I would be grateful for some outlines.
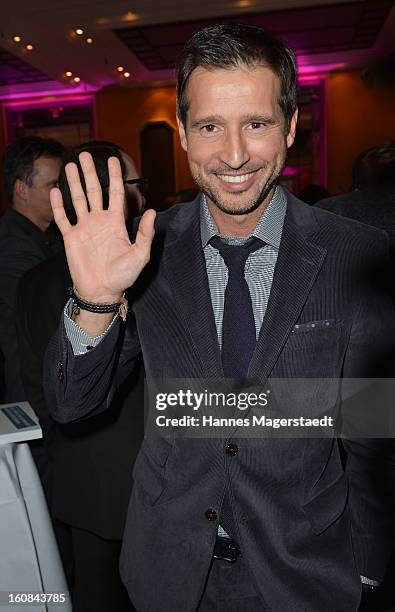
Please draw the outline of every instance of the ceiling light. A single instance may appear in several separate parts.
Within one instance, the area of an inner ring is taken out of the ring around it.
[[[72,71],[66,71],[65,74],[66,77],[72,77],[73,74]]]
[[[117,71],[121,73],[122,72],[124,71],[124,67],[122,66],[118,66],[116,69]]]
[[[75,76],[73,80],[74,80],[74,82],[78,83],[82,80],[81,79],[79,76]]]
[[[82,36],[84,34],[84,30],[81,28],[76,28],[75,30],[75,34],[79,35],[77,36]]]
[[[22,39],[21,36],[17,35],[14,35],[12,41],[13,39],[13,42],[17,43],[21,42]]]
[[[93,42],[94,42],[92,37],[87,37],[86,39],[86,43],[89,44],[93,44]]]
[[[133,11],[128,11],[127,13],[121,16],[121,20],[127,22],[131,22],[135,21],[139,19],[139,15],[136,13],[131,12]]]
[[[123,73],[123,75],[125,78],[129,78],[130,77],[130,73],[126,71],[126,72]]]
[[[27,51],[32,51],[34,48],[32,44],[27,44],[25,47]]]

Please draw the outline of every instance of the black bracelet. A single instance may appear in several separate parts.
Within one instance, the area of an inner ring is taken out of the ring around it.
[[[84,301],[75,291],[73,287],[69,287],[69,294],[73,301],[76,308],[73,308],[73,313],[78,314],[77,309],[80,309],[95,313],[109,313],[118,312],[123,304],[123,302],[115,303],[93,303]]]

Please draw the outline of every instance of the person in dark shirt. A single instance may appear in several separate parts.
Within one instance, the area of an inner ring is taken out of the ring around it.
[[[5,402],[20,401],[26,399],[20,375],[14,316],[14,305],[18,283],[24,273],[63,248],[59,233],[52,224],[53,217],[49,197],[50,190],[57,184],[64,151],[63,146],[55,140],[36,137],[26,137],[12,143],[5,150],[3,162],[3,175],[6,195],[11,205],[6,211],[0,225],[0,344],[5,360]]]
[[[367,149],[358,155],[354,162],[352,173],[352,183],[351,192],[328,198],[321,199],[316,206],[340,215],[351,218],[386,231],[389,237],[391,261],[395,263],[395,143],[388,143],[382,146]]]

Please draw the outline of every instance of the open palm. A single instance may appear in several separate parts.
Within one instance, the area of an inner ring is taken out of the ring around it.
[[[78,218],[77,225],[71,225],[65,213],[61,192],[56,188],[51,191],[51,203],[55,220],[63,237],[70,272],[76,292],[86,301],[97,303],[108,303],[119,302],[125,290],[134,283],[149,259],[154,230],[155,211],[148,210],[141,218],[135,242],[131,244],[125,224],[124,205],[124,188],[120,164],[118,158],[112,157],[108,160],[110,182],[108,211],[103,209],[102,192],[91,155],[84,151],[79,157],[86,184],[86,196],[82,187],[76,164],[66,164],[66,174],[74,207]]]

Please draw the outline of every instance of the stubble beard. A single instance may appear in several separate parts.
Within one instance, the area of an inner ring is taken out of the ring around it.
[[[261,206],[262,202],[266,200],[271,191],[275,187],[284,166],[285,161],[279,166],[274,168],[271,174],[266,181],[258,195],[253,198],[242,207],[233,207],[226,203],[221,197],[219,190],[213,189],[199,172],[195,172],[191,169],[192,176],[199,187],[206,197],[222,212],[234,216],[239,216],[251,213]],[[242,192],[238,193],[234,193],[234,196],[238,196],[242,197],[245,193]]]

